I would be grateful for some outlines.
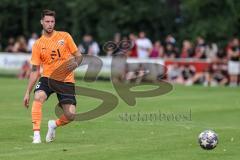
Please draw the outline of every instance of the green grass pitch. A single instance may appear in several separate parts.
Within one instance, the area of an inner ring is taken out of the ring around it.
[[[213,88],[197,86],[188,87],[180,86],[174,86],[174,90],[165,95],[156,97],[137,99],[137,103],[135,107],[130,107],[119,98],[119,104],[115,110],[101,117],[89,121],[79,122],[74,122],[64,127],[57,129],[56,141],[49,144],[44,143],[37,145],[31,144],[32,138],[31,109],[24,109],[22,101],[27,83],[27,81],[0,77],[0,83],[1,87],[0,100],[0,160],[46,160],[48,159],[59,160],[144,160],[148,159],[155,160],[240,160],[240,88],[217,87]],[[190,116],[191,109],[191,119],[176,121],[164,119],[151,121],[123,119],[123,116],[127,113],[132,115],[140,113],[141,115],[160,112],[167,114],[183,115]],[[219,139],[219,144],[214,150],[206,151],[200,148],[197,142],[198,133],[206,129],[212,129],[218,133]],[[56,96],[52,95],[44,105],[43,110],[43,117],[41,135],[44,142],[47,129],[47,120],[56,118],[54,111],[57,100]],[[77,96],[78,106],[78,112],[84,112],[94,108],[102,101],[87,97]],[[117,95],[110,82],[105,82],[87,83],[79,82],[79,84],[88,87],[110,92],[115,95]]]

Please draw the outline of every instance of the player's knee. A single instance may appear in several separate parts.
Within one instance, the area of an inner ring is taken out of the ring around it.
[[[66,113],[65,115],[68,120],[70,121],[74,121],[75,117],[75,114],[71,113]]]
[[[42,91],[37,91],[39,92],[35,92],[34,99],[36,101],[38,101],[42,103],[45,102],[47,98],[46,94]]]
[[[69,121],[73,121],[75,119],[75,115],[76,115],[74,110],[70,108],[70,109],[65,110],[67,109],[65,109],[64,113],[66,117]]]

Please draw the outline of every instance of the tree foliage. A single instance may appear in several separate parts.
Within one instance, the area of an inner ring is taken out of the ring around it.
[[[112,39],[114,33],[119,32],[125,35],[131,32],[137,32],[144,29],[153,40],[162,39],[168,34],[171,33],[177,37],[177,39],[182,40],[186,38],[190,39],[194,39],[198,36],[201,35],[210,41],[225,41],[229,38],[238,34],[238,29],[240,26],[240,1],[236,0],[223,0],[219,1],[215,0],[142,0],[135,1],[127,0],[55,0],[51,1],[43,0],[37,0],[33,1],[29,0],[1,0],[0,7],[1,11],[0,20],[0,26],[2,38],[6,43],[7,37],[21,35],[29,36],[33,32],[41,33],[41,27],[39,22],[41,11],[46,8],[55,10],[57,13],[57,30],[65,30],[71,33],[76,41],[79,42],[83,34],[88,33],[92,34],[100,43]]]
[[[184,21],[183,27],[180,30],[179,37],[183,37],[186,35],[191,38],[195,38],[200,35],[205,37],[210,41],[224,41],[228,39],[233,36],[238,36],[240,24],[240,2],[237,0],[223,0],[219,1],[213,0],[184,0],[182,3],[182,14]]]

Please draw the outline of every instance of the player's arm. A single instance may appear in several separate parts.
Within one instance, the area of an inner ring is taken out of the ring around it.
[[[76,68],[82,63],[83,57],[80,51],[77,47],[72,38],[70,34],[68,34],[67,32],[66,37],[67,46],[70,52],[73,57],[69,62],[67,65],[68,70],[72,71]]]
[[[27,109],[29,105],[30,95],[33,88],[40,75],[40,66],[41,62],[40,53],[40,49],[39,45],[35,43],[33,46],[32,50],[32,54],[31,61],[32,67],[30,75],[29,80],[26,91],[24,98],[24,105]]]
[[[30,94],[33,88],[36,83],[36,82],[40,76],[40,66],[38,65],[32,65],[32,70],[31,71],[29,80],[26,93],[29,93]]]
[[[82,62],[83,58],[82,54],[78,51],[80,50],[75,51],[77,52],[72,53],[73,57],[69,62],[67,66],[68,70],[72,71],[73,70],[77,68]]]
[[[78,66],[82,63],[83,57],[79,50],[77,51],[74,53],[73,53],[75,61],[77,63],[77,67]]]
[[[24,99],[24,106],[28,108],[29,105],[30,95],[34,86],[36,83],[40,75],[40,65],[32,65],[32,67],[30,75],[29,80],[26,91]]]

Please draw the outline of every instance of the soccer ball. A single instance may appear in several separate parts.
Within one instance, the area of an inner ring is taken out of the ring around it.
[[[215,148],[217,146],[218,142],[218,137],[216,133],[214,131],[210,130],[206,130],[202,132],[199,135],[198,140],[199,144],[203,149],[207,150],[211,150]]]

